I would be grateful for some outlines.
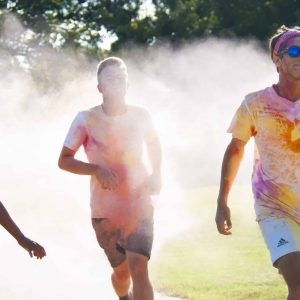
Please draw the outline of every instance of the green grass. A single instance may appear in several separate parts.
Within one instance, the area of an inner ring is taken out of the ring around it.
[[[239,299],[243,300],[252,299],[268,299],[272,300],[285,299],[287,292],[283,279],[271,265],[270,259],[258,226],[255,220],[252,195],[249,187],[235,187],[232,191],[229,203],[232,212],[233,236],[222,236],[217,233],[214,222],[215,206],[217,191],[216,187],[208,187],[187,192],[184,200],[185,208],[195,220],[194,225],[187,232],[181,233],[179,237],[168,242],[164,245],[159,254],[151,265],[151,271],[155,288],[167,294],[181,297],[186,299],[211,300]]]

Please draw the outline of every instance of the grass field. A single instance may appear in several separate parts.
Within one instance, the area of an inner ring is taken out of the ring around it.
[[[207,187],[185,192],[184,207],[195,221],[193,226],[186,232],[182,233],[176,238],[171,240],[165,244],[151,264],[151,271],[154,284],[157,289],[166,293],[186,299],[211,300],[239,299],[243,300],[252,299],[265,299],[274,300],[285,299],[287,291],[283,280],[271,263],[257,224],[255,220],[252,196],[250,187],[235,187],[232,191],[229,203],[232,211],[233,229],[233,236],[222,236],[217,233],[214,221],[217,187]]]

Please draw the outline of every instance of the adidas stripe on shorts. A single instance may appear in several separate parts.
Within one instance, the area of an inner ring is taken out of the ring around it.
[[[289,253],[294,252],[300,251],[300,224],[288,218],[270,217],[258,222],[266,244],[269,250],[272,262],[275,267],[276,265],[276,261],[281,257]]]

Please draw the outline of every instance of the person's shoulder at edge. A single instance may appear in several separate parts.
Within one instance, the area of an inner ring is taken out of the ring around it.
[[[262,103],[269,100],[273,98],[273,87],[272,86],[256,91],[250,93],[245,96],[242,102],[242,104],[246,105],[247,107],[251,107],[251,106],[255,107],[257,104]]]
[[[79,122],[84,124],[89,117],[95,114],[98,114],[101,107],[100,105],[96,106],[93,107],[89,108],[88,108],[84,110],[78,111],[76,115],[76,118]]]
[[[80,111],[79,113],[80,113],[84,116],[88,115],[90,113],[94,113],[99,111],[100,109],[101,111],[101,105],[96,105],[98,106],[94,106],[89,108],[85,110]]]
[[[148,118],[150,116],[149,112],[146,108],[139,106],[131,105],[127,105],[128,111],[141,118]]]
[[[256,91],[250,93],[245,96],[244,101],[251,103],[252,102],[258,101],[262,99],[264,99],[270,97],[271,88],[272,89],[274,88],[272,87],[269,87]]]

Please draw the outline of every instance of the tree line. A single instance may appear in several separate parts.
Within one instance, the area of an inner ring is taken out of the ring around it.
[[[98,59],[106,55],[118,52],[131,44],[151,48],[166,42],[174,47],[178,47],[188,42],[211,37],[230,38],[255,38],[266,48],[268,38],[272,35],[277,28],[283,24],[290,26],[300,25],[300,0],[151,0],[36,0],[0,0],[0,68],[3,72],[12,65],[16,66],[31,73],[44,89],[53,86],[59,86],[60,82],[57,77],[49,71],[49,66],[54,67],[57,53],[57,58],[66,53],[64,64],[68,63],[71,69],[75,61],[70,59],[70,51],[85,58]],[[111,49],[104,48],[103,43],[108,37],[111,42]],[[53,54],[50,58],[45,54],[50,48]],[[149,10],[144,10],[147,3]]]
[[[32,38],[40,42],[58,48],[72,47],[79,50],[94,53],[101,51],[101,43],[104,33],[115,36],[111,51],[119,50],[125,43],[134,43],[147,46],[151,46],[162,41],[168,41],[175,45],[188,41],[214,36],[219,37],[234,37],[243,38],[254,37],[264,42],[282,23],[288,26],[299,25],[300,21],[300,0],[294,0],[163,0],[152,0],[152,13],[141,16],[140,11],[145,1],[141,0],[57,0],[41,0],[37,1],[25,0],[9,0],[0,2],[0,26],[3,25],[5,17],[11,12],[20,20],[24,27],[32,31]]]

